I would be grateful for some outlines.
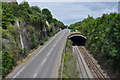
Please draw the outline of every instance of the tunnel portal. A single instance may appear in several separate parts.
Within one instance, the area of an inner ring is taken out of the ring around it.
[[[73,47],[74,45],[81,46],[85,46],[86,40],[87,39],[86,36],[80,33],[75,33],[70,35],[69,34],[68,39],[70,39],[73,43]]]

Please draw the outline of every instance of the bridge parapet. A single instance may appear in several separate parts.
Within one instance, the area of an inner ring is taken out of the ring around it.
[[[84,38],[87,39],[86,35],[79,32],[72,32],[68,35],[68,39],[69,38],[76,36],[79,36]]]
[[[85,37],[87,36],[81,33],[76,32],[78,33],[74,32],[73,32],[69,34],[68,39],[70,39],[73,43],[73,45],[81,46],[85,46],[86,40],[87,38]]]

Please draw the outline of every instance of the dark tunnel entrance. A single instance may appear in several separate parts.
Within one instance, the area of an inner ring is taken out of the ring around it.
[[[86,40],[87,39],[81,36],[73,36],[69,38],[73,43],[73,46],[77,45],[78,46],[85,46]]]

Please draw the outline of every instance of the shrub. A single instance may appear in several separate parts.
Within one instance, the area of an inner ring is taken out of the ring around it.
[[[4,50],[2,52],[2,77],[4,78],[10,71],[13,67],[15,62],[13,55],[8,51]]]

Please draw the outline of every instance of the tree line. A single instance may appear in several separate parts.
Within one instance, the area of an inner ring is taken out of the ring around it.
[[[78,30],[82,33],[86,35],[87,35],[87,39],[86,46],[91,52],[96,57],[102,62],[103,62],[105,66],[109,69],[112,69],[114,71],[120,71],[120,63],[119,65],[120,59],[120,14],[118,13],[112,13],[108,14],[103,14],[102,16],[95,19],[91,16],[87,16],[89,17],[87,18],[82,21],[80,21],[74,24],[72,24],[68,27],[71,29]]]

